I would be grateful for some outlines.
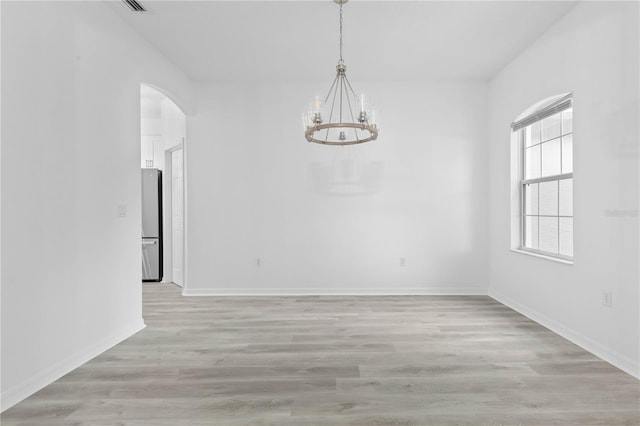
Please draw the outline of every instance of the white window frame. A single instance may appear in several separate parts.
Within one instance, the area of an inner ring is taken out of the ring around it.
[[[527,127],[546,118],[566,110],[573,108],[573,95],[570,93],[559,98],[544,107],[540,108],[520,119],[512,123],[512,133],[516,135],[518,167],[517,179],[518,191],[518,208],[519,232],[518,245],[516,251],[534,255],[545,258],[573,263],[574,257],[563,254],[545,251],[525,246],[525,221],[526,217],[525,186],[531,184],[537,184],[545,182],[556,181],[559,186],[560,181],[567,179],[573,179],[573,171],[569,173],[564,173],[529,179],[525,179],[526,166],[525,165],[525,139],[524,134]],[[568,216],[561,216],[558,211],[558,220],[562,217]],[[538,218],[545,215],[533,215],[538,217]],[[560,241],[560,232],[558,232],[558,238]],[[560,198],[560,191],[558,191],[558,198]],[[541,141],[540,146],[545,142]],[[540,155],[542,162],[542,152]],[[562,150],[560,154],[562,157]]]

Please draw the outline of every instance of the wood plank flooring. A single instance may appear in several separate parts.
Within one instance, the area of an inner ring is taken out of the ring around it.
[[[143,285],[144,313],[147,328],[1,414],[2,425],[94,425],[298,425],[640,425],[640,382],[488,297],[436,296],[362,297],[181,297],[179,289],[171,285],[149,284]]]

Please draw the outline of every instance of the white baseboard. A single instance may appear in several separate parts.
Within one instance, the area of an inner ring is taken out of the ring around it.
[[[28,397],[56,380],[119,343],[140,331],[146,327],[142,319],[115,332],[82,350],[68,357],[37,373],[20,384],[12,388],[5,391],[0,394],[0,411],[4,411]]]
[[[486,289],[475,287],[420,287],[390,288],[364,289],[356,289],[345,287],[341,288],[253,288],[231,289],[191,288],[183,288],[182,296],[339,296],[376,296],[401,295],[487,295]]]
[[[637,361],[619,353],[615,352],[586,336],[550,318],[543,314],[508,297],[501,293],[494,290],[489,290],[489,296],[508,307],[518,312],[586,350],[591,353],[616,367],[633,376],[640,379],[640,369]]]

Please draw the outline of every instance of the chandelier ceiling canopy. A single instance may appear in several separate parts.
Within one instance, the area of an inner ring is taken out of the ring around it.
[[[340,34],[339,38],[340,54],[338,63],[336,67],[336,76],[327,94],[324,98],[317,96],[312,99],[307,112],[303,114],[303,123],[305,131],[305,137],[307,141],[326,145],[352,145],[376,140],[378,135],[375,112],[370,106],[367,97],[363,94],[356,95],[346,75],[347,68],[343,59],[343,6],[349,0],[333,0],[340,6]]]

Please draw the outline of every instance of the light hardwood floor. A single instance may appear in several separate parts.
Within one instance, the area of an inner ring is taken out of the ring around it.
[[[181,297],[179,289],[171,285],[147,284],[143,286],[145,329],[2,414],[2,425],[296,425],[631,425],[640,425],[640,382],[488,297],[436,296],[367,297]]]

